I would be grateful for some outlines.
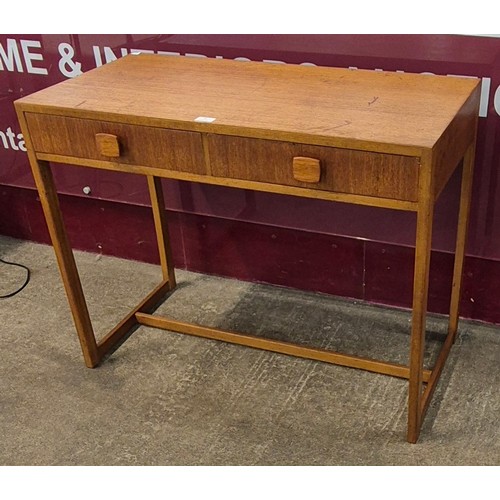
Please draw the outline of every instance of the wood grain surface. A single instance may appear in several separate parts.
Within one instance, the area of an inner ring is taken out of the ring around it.
[[[479,79],[457,78],[428,75],[275,64],[141,54],[127,56],[77,77],[18,100],[16,105],[25,111],[43,108],[46,112],[200,131],[286,140],[402,154],[418,155],[422,148],[432,148],[479,83]],[[216,118],[212,123],[199,123],[194,120],[200,116]]]
[[[112,158],[122,164],[133,164],[201,174],[206,173],[201,137],[199,133],[125,124],[52,115],[30,113],[26,113],[26,119],[32,138],[34,150],[38,152],[48,153],[95,160],[110,160],[109,155],[103,153],[96,141],[96,134],[116,135],[119,145],[119,156]]]
[[[337,192],[410,201],[417,201],[419,159],[412,157],[368,152],[337,148],[297,144],[284,142],[217,135],[209,134],[208,142],[211,170],[214,176],[240,179]],[[294,177],[293,161],[295,157],[306,157],[318,159],[321,164],[321,177],[317,183],[301,182]]]

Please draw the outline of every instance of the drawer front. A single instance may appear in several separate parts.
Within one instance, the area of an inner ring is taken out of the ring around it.
[[[233,178],[336,192],[408,201],[417,201],[419,158],[328,147],[304,145],[267,140],[236,137],[210,134],[207,139],[211,170],[213,176]]]
[[[39,153],[44,153],[88,159],[118,162],[124,164],[154,167],[206,175],[206,165],[204,159],[202,141],[199,133],[135,125],[42,114],[26,113],[26,119],[35,151]]]

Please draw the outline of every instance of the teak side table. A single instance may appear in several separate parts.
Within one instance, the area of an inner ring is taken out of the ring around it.
[[[409,379],[408,442],[416,443],[420,427],[457,332],[461,283],[470,200],[480,89],[478,79],[261,63],[138,54],[131,55],[21,99],[15,103],[28,150],[28,154],[87,367],[95,367],[123,341],[134,326],[145,325]],[[169,178],[416,212],[416,244],[409,367],[380,361],[187,323],[152,314],[157,305],[176,287],[160,178]],[[49,162],[60,163],[139,174],[147,176],[163,276],[162,282],[103,339],[96,341],[72,251],[63,222]],[[424,369],[423,364],[432,226],[434,204],[453,172],[462,163],[462,182],[448,333],[433,370]]]

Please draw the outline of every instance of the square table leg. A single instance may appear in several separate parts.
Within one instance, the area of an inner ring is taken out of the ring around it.
[[[169,284],[170,290],[174,289],[176,285],[176,281],[169,235],[162,187],[160,178],[148,174],[147,178],[152,207],[161,266],[164,280],[168,280]]]
[[[418,213],[417,232],[420,236],[416,246],[414,280],[412,324],[410,347],[410,367],[408,413],[408,433],[407,438],[409,442],[415,443],[418,438],[422,421],[422,403],[421,399],[423,388],[423,364],[425,340],[430,258],[432,221],[431,215]]]
[[[84,358],[86,366],[94,367],[100,362],[100,357],[88,310],[74,257],[65,228],[49,162],[32,159],[31,164],[34,177],[58,264],[68,299]]]
[[[32,157],[30,162],[53,246],[77,332],[86,366],[92,368],[98,365],[104,356],[108,355],[127,335],[138,323],[134,314],[130,314],[99,343],[96,340],[72,249],[68,238],[60,208],[58,197],[49,162],[38,160]],[[150,194],[161,265],[164,279],[161,285],[150,294],[136,309],[146,312],[151,311],[165,293],[174,289],[176,284],[166,217],[163,194],[160,179],[152,176],[147,177]]]
[[[407,440],[412,443],[417,442],[422,421],[423,362],[424,354],[427,308],[432,232],[434,201],[432,197],[432,160],[430,156],[422,158],[422,162],[419,183],[419,205],[417,213],[416,243],[414,273],[412,325],[410,348],[410,368],[408,410],[408,425]]]
[[[457,332],[466,240],[471,198],[475,143],[472,143],[467,149],[463,159],[460,206],[459,211],[449,319],[448,332],[445,342],[437,359],[426,387],[423,392],[423,357],[425,342],[425,329],[428,294],[434,200],[428,193],[433,193],[432,184],[432,166],[430,160],[423,159],[419,189],[420,198],[417,216],[416,244],[414,278],[412,328],[410,350],[410,368],[408,414],[408,431],[407,438],[409,442],[415,443],[419,435],[422,422]]]
[[[456,246],[453,275],[448,332],[455,341],[458,326],[459,310],[459,306],[461,295],[461,290],[467,233],[472,191],[473,171],[475,155],[475,143],[472,143],[467,150],[463,159],[460,204],[456,242]]]

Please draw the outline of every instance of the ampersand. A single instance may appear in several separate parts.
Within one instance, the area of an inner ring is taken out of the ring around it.
[[[62,74],[67,77],[72,78],[82,74],[81,67],[81,63],[73,61],[74,53],[74,49],[70,44],[66,43],[60,43],[58,47],[59,53],[61,56],[59,63],[59,68]]]

